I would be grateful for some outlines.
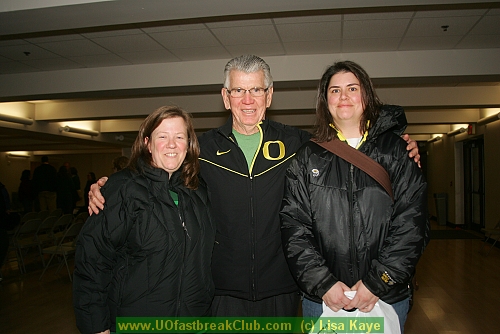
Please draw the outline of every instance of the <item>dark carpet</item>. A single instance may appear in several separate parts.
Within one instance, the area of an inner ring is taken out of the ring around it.
[[[484,237],[483,236],[465,230],[431,230],[430,233],[430,238],[433,239],[481,239]]]

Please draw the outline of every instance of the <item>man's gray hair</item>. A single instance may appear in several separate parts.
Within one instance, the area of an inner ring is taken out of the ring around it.
[[[266,87],[262,88],[268,88],[273,85],[273,81],[269,65],[261,58],[257,56],[253,55],[241,55],[243,56],[236,57],[230,60],[226,65],[224,71],[224,88],[230,88],[230,79],[229,75],[232,70],[240,71],[246,73],[254,73],[260,71],[264,71],[264,83]]]

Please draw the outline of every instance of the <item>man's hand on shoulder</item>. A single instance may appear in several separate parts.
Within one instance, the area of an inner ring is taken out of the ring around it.
[[[407,143],[408,144],[406,148],[409,152],[409,157],[412,158],[418,165],[420,169],[421,167],[420,160],[420,156],[417,142],[411,139],[408,133],[401,136]]]
[[[88,194],[89,200],[89,204],[88,209],[89,215],[92,215],[93,213],[98,214],[102,209],[103,211],[104,207],[105,200],[101,193],[100,188],[105,185],[106,181],[107,183],[108,177],[104,177],[106,176],[100,178],[97,182],[91,185],[90,190]]]

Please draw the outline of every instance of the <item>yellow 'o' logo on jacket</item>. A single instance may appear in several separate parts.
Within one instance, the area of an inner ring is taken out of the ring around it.
[[[264,143],[263,148],[263,154],[266,159],[271,160],[278,160],[282,159],[285,155],[285,146],[283,142],[281,141],[268,141]],[[278,156],[276,156],[272,157],[270,153],[270,146],[272,145],[278,145],[279,152]]]

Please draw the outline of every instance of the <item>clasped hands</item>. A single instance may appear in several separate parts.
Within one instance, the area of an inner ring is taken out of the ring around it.
[[[328,290],[322,298],[326,305],[335,312],[337,312],[341,309],[348,310],[357,309],[362,312],[369,312],[372,310],[379,298],[369,291],[360,279],[351,289],[341,281],[339,281]],[[343,293],[346,291],[356,291],[355,297],[351,300]]]

